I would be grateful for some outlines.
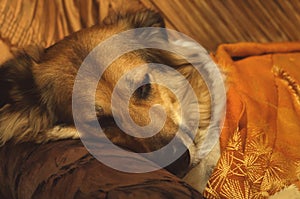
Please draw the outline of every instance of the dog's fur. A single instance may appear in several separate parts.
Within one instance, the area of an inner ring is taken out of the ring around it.
[[[78,138],[78,133],[74,127],[72,113],[72,92],[75,79],[78,69],[87,55],[97,44],[115,34],[130,29],[144,27],[164,27],[164,22],[160,15],[151,11],[142,11],[142,12],[120,16],[116,15],[108,18],[101,24],[75,33],[45,50],[33,49],[23,51],[18,53],[15,58],[4,63],[0,68],[0,144],[4,145],[7,141],[22,142],[33,141],[39,143],[68,138]],[[110,124],[112,115],[111,104],[111,95],[114,87],[121,76],[132,69],[142,64],[153,62],[161,63],[173,67],[186,77],[197,95],[201,117],[199,124],[198,132],[194,141],[194,145],[189,147],[191,159],[191,165],[196,165],[201,162],[196,170],[185,179],[201,191],[204,189],[207,180],[211,171],[211,167],[215,165],[219,154],[218,145],[207,159],[200,161],[196,156],[195,152],[201,144],[206,133],[211,116],[211,99],[206,84],[193,67],[183,59],[174,54],[158,50],[145,49],[127,53],[113,62],[104,73],[97,87],[95,108],[99,121]],[[160,148],[170,141],[182,124],[182,119],[179,114],[180,106],[175,96],[168,88],[152,83],[137,90],[137,94],[132,96],[129,107],[131,117],[139,126],[146,126],[150,120],[148,113],[150,107],[156,104],[161,104],[165,109],[167,116],[165,125],[159,133],[151,138],[143,139],[134,138],[121,133],[108,134],[111,140],[117,144],[138,152],[152,151]],[[180,90],[180,84],[173,77],[167,77],[177,85]],[[179,138],[184,142],[188,135],[183,135]],[[142,74],[142,78],[148,74]]]

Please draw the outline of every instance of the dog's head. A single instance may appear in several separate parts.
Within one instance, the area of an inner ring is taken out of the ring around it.
[[[101,24],[75,33],[36,55],[30,56],[24,54],[12,63],[6,63],[0,70],[1,81],[0,87],[6,88],[1,91],[6,93],[1,96],[2,114],[6,114],[15,107],[20,107],[15,112],[22,111],[33,115],[22,122],[37,132],[22,137],[33,139],[38,132],[57,125],[73,125],[72,104],[72,92],[77,73],[83,61],[93,49],[101,42],[117,33],[135,28],[148,27],[164,27],[164,22],[160,14],[150,11],[145,11],[128,15],[123,16],[115,15],[108,18]],[[111,138],[114,143],[138,152],[143,152],[156,150],[170,142],[178,130],[187,131],[181,115],[181,107],[175,94],[168,88],[159,84],[153,83],[156,78],[166,78],[180,91],[181,83],[177,77],[170,75],[168,71],[161,70],[160,73],[151,70],[146,64],[153,63],[164,64],[173,68],[181,73],[191,84],[197,94],[200,109],[194,111],[202,113],[199,129],[205,129],[208,125],[210,117],[210,97],[206,85],[200,76],[186,60],[174,54],[162,50],[152,49],[143,49],[126,53],[115,60],[104,72],[97,86],[94,104],[98,119],[107,130],[110,124],[114,123],[112,114],[113,110],[111,103],[113,91],[119,80],[125,75],[139,66],[146,65],[145,70],[138,70],[126,78],[122,85],[129,88],[131,84],[142,84],[130,95],[128,106],[129,114],[134,122],[139,126],[146,126],[152,122],[148,112],[154,105],[159,104],[164,108],[166,119],[158,113],[153,113],[157,121],[165,119],[165,122],[159,133],[151,137],[142,139],[127,135],[121,132],[106,132],[107,136]],[[158,35],[148,35],[149,41],[155,41]],[[163,32],[159,37],[167,37]],[[111,50],[119,47],[117,43]],[[16,64],[19,71],[14,70]],[[21,127],[14,131],[22,131]],[[42,117],[39,121],[34,118]],[[35,109],[34,113],[29,111]],[[4,120],[2,116],[2,124]]]

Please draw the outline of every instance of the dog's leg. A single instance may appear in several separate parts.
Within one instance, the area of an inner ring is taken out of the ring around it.
[[[38,143],[44,143],[44,142],[60,140],[65,139],[78,139],[80,138],[79,133],[75,127],[63,126],[61,126],[57,125],[59,126],[54,126],[54,127],[48,130],[43,133],[38,134],[38,135],[35,141]]]

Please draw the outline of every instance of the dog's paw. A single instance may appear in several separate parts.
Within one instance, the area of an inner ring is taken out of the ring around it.
[[[46,142],[59,140],[66,139],[79,139],[80,137],[79,133],[75,127],[63,126],[55,126],[47,131],[39,134],[35,141],[38,143],[44,143]]]

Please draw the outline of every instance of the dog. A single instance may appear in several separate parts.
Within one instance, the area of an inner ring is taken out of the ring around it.
[[[102,23],[89,28],[78,31],[46,49],[41,49],[33,47],[24,50],[17,53],[14,59],[9,60],[0,67],[0,144],[2,145],[9,141],[17,143],[24,142],[31,142],[42,143],[64,139],[79,139],[79,134],[74,125],[72,110],[72,92],[78,70],[87,55],[101,42],[115,34],[135,28],[150,27],[165,27],[164,21],[160,14],[153,11],[146,10],[135,13],[130,13],[123,15],[114,15],[107,18]],[[181,135],[175,135],[178,130],[185,125],[180,115],[180,105],[175,95],[166,87],[156,84],[149,83],[138,87],[130,99],[129,107],[130,115],[135,123],[140,126],[146,126],[151,120],[148,113],[150,108],[156,104],[163,105],[166,115],[165,124],[158,134],[146,139],[136,138],[127,135],[119,131],[106,134],[113,143],[136,152],[145,152],[157,150],[170,142],[172,138],[177,137],[184,144],[192,139],[192,145],[187,147],[190,154],[190,171],[183,179],[202,192],[219,157],[220,151],[218,143],[206,158],[198,159],[197,153],[203,141],[208,129],[212,115],[211,108],[211,97],[207,86],[201,75],[186,60],[175,54],[161,50],[143,49],[126,53],[114,61],[104,72],[97,86],[95,97],[95,109],[98,121],[104,125],[115,125],[112,118],[111,97],[113,90],[121,76],[139,65],[155,62],[167,65],[173,68],[186,78],[196,94],[199,109],[194,111],[201,114],[195,139],[189,137],[189,132],[183,131]],[[132,81],[142,81],[153,78],[153,74],[142,73]],[[175,77],[165,75],[180,90],[180,84]],[[149,35],[149,40],[154,39],[153,36]]]

